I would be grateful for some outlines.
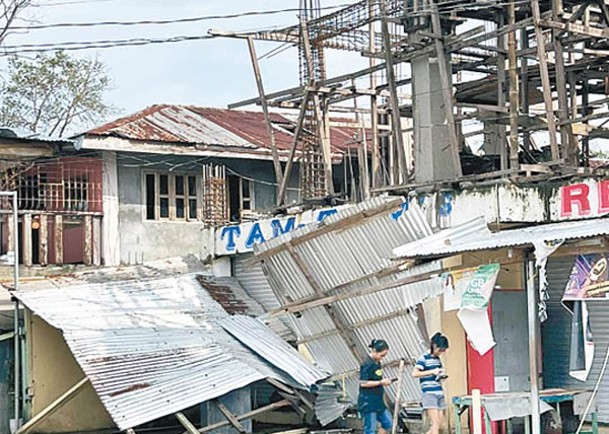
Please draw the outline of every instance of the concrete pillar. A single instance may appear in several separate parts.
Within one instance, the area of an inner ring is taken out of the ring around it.
[[[438,63],[437,59],[427,55],[418,57],[412,61],[413,91],[413,111],[415,146],[415,182],[425,182],[438,180],[455,179],[456,171],[451,154],[451,149],[446,122],[446,104],[452,105],[452,101],[444,101]],[[450,72],[450,64],[447,68]]]

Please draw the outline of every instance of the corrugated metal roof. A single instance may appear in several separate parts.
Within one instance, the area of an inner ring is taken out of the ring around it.
[[[44,142],[62,144],[69,144],[74,142],[72,140],[53,137],[48,136],[37,133],[32,132],[22,128],[16,128],[5,126],[0,126],[0,138],[19,140],[27,141],[40,142]]]
[[[329,377],[330,373],[325,373],[315,368],[301,356],[295,358],[294,349],[278,336],[270,331],[263,323],[256,319],[250,317],[240,316],[236,316],[225,319],[221,322],[221,326],[234,337],[261,357],[280,369],[293,376],[294,379],[302,384],[314,384]]]
[[[198,275],[197,279],[211,297],[223,307],[226,312],[232,315],[240,314],[247,315],[258,316],[264,313],[263,307],[247,294],[243,287],[239,284],[238,280],[232,277],[218,277],[214,276]]]
[[[89,379],[111,417],[121,430],[136,426],[214,398],[266,378],[273,378],[296,387],[311,387],[295,381],[292,375],[299,376],[300,372],[283,371],[265,362],[222,329],[218,322],[230,317],[197,281],[194,274],[159,279],[97,283],[70,287],[65,289],[55,288],[13,294],[28,308],[61,331],[75,358]],[[287,361],[291,355],[286,351],[282,355]],[[299,358],[295,350],[292,355]]]
[[[254,112],[192,106],[160,104],[152,106],[127,117],[122,118],[89,131],[85,134],[91,136],[114,136],[133,140],[166,142],[188,145],[204,145],[245,148],[251,151],[270,151],[270,144],[263,112]],[[277,113],[271,113],[271,119],[274,128],[276,144],[279,151],[288,152],[291,147],[293,130],[296,125],[293,121]],[[356,122],[352,122],[352,126],[340,125],[330,127],[330,139],[335,152],[358,147],[359,143],[354,140],[358,130]]]
[[[359,214],[371,215],[387,205],[387,198],[376,198],[340,211],[319,223],[308,225],[254,247],[257,254],[265,254],[263,268],[277,297],[285,303],[311,299],[318,295],[295,259],[295,254],[324,293],[333,295],[344,294],[382,284],[391,284],[405,277],[439,270],[439,264],[433,263],[385,277],[375,277],[375,273],[392,265],[392,250],[405,241],[409,242],[431,235],[432,231],[419,207],[415,205],[404,211],[397,202],[395,209],[370,217],[352,225],[340,225],[343,220]],[[391,349],[385,363],[389,364],[385,369],[387,376],[397,376],[397,362],[403,358],[412,360],[425,351],[424,338],[418,328],[413,307],[426,298],[439,294],[442,290],[433,279],[359,296],[353,296],[331,303],[332,310],[348,329],[361,357],[367,353],[370,341],[375,337],[387,340]],[[359,387],[357,375],[361,361],[352,353],[347,340],[340,332],[331,315],[324,307],[314,307],[289,316],[300,341],[306,344],[316,363],[344,380],[347,395],[352,402],[356,402]],[[406,375],[403,384],[402,397],[407,401],[417,401],[420,395],[418,383]],[[326,226],[335,224],[337,229],[327,233]],[[391,396],[396,391],[390,388],[388,392]],[[289,240],[292,253],[287,248]]]
[[[444,230],[426,238],[403,245],[394,249],[393,252],[396,257],[431,257],[447,255],[470,251],[495,249],[505,247],[531,245],[535,241],[547,241],[577,239],[609,234],[609,218],[590,219],[592,220],[553,223],[495,232],[490,231],[483,217],[456,227]]]

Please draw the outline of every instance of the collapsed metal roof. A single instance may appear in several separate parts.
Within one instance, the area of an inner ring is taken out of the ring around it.
[[[461,225],[441,231],[425,238],[408,243],[398,247],[393,250],[395,257],[438,257],[470,251],[488,250],[506,247],[533,245],[534,241],[552,241],[585,238],[609,234],[609,221],[607,217],[582,221],[575,221],[552,223],[494,232],[489,229],[484,216]]]
[[[345,392],[352,402],[356,401],[359,387],[358,374],[360,364],[373,337],[387,340],[391,348],[384,367],[386,377],[397,377],[399,359],[414,360],[424,351],[426,338],[418,326],[414,307],[426,298],[439,294],[441,288],[432,280],[403,284],[405,279],[417,280],[417,276],[436,272],[441,267],[434,263],[404,271],[397,269],[392,273],[383,273],[396,265],[391,260],[393,247],[428,236],[433,232],[416,204],[407,209],[400,199],[376,198],[343,210],[319,223],[311,224],[256,246],[256,255],[260,259],[270,284],[289,316],[300,342],[306,345],[316,363],[321,367],[330,371],[345,384]],[[409,376],[404,376],[402,396],[406,401],[417,401],[420,395],[418,383]],[[389,388],[390,396],[396,391]]]
[[[116,425],[123,430],[172,414],[202,402],[213,399],[257,381],[271,378],[300,389],[309,389],[315,381],[325,378],[326,374],[312,367],[308,369],[310,382],[302,383],[303,374],[290,368],[301,364],[301,357],[295,350],[282,352],[283,365],[279,368],[270,361],[254,353],[224,330],[218,323],[230,316],[198,282],[194,273],[178,277],[89,284],[64,288],[52,288],[14,294],[26,307],[63,333],[64,339]],[[256,329],[262,339],[272,339],[275,334],[261,323]]]

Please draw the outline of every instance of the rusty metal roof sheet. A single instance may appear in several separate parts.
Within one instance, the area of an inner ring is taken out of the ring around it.
[[[552,223],[494,232],[489,229],[485,219],[481,217],[464,224],[444,230],[425,238],[395,248],[393,252],[396,257],[436,257],[471,251],[489,250],[507,247],[531,245],[536,241],[550,241],[586,238],[609,234],[609,217],[580,221],[575,221]]]
[[[117,426],[123,430],[148,422],[220,396],[265,378],[273,378],[295,387],[308,388],[313,385],[296,382],[292,375],[301,377],[299,372],[292,372],[284,366],[280,369],[263,360],[221,328],[219,322],[229,316],[198,282],[192,273],[183,276],[157,279],[99,283],[63,288],[54,287],[36,291],[13,293],[23,304],[51,325],[61,331],[71,351]],[[301,358],[295,351],[291,355],[288,351],[282,352],[282,359]]]
[[[270,144],[263,113],[225,109],[178,105],[154,105],[132,115],[111,122],[86,132],[86,136],[113,136],[133,140],[152,142],[160,142],[185,145],[203,145],[239,148],[252,151],[270,151]],[[340,124],[330,127],[330,139],[335,152],[340,153],[348,148],[357,148],[359,145],[355,139],[359,128],[355,122],[342,119]],[[278,113],[271,113],[271,120],[274,128],[276,142],[278,150],[287,153],[291,147],[294,122]]]

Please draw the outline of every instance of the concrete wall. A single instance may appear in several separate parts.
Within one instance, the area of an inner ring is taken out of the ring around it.
[[[180,173],[198,175],[202,173],[200,164],[190,158],[163,156],[123,155],[119,153],[117,161],[120,247],[120,262],[126,264],[131,264],[191,254],[201,259],[206,259],[213,251],[213,233],[201,222],[171,221],[151,221],[145,219],[145,194],[143,188],[143,171],[166,171],[173,167],[179,167]],[[256,210],[269,210],[275,206],[276,198],[276,188],[274,184],[274,172],[271,162],[221,159],[208,159],[204,162],[226,165],[228,174],[235,174],[260,181],[253,184],[254,196],[254,206]],[[288,193],[288,201],[297,201],[298,193],[291,189]],[[290,186],[298,186],[298,175],[296,170],[291,177]],[[141,159],[150,163],[141,168]]]
[[[31,355],[28,361],[28,368],[27,377],[29,382],[28,386],[32,395],[31,408],[32,416],[38,414],[65,392],[86,376],[84,374],[72,355],[60,331],[54,328],[30,311],[26,311],[27,354]],[[42,420],[35,428],[33,432],[44,433],[52,433],[100,430],[115,426],[92,387],[89,383],[76,395],[56,412],[47,418]]]

